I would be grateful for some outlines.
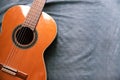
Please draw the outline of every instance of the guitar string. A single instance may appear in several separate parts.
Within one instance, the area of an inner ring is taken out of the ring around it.
[[[18,35],[18,39],[21,39],[19,40],[21,44],[24,40],[24,35],[26,31],[26,28],[21,31],[20,32]],[[14,63],[12,61],[12,59],[15,61],[15,56],[16,58],[15,53],[17,55],[18,54],[16,50],[15,50],[11,53],[13,53],[13,57],[12,55],[11,58],[8,60],[11,60],[10,62]],[[24,27],[23,25],[21,29]],[[9,62],[9,64],[10,64],[10,63]]]
[[[20,31],[19,35],[16,38],[18,38],[20,42],[19,43],[23,43],[24,40],[25,38],[25,34],[27,30],[26,30],[26,28],[25,28],[26,26],[23,26],[21,25],[22,27],[21,28],[22,31]],[[18,62],[16,61],[16,59],[19,59],[19,57],[20,55],[19,55],[19,52],[15,51],[14,52],[16,55],[13,55],[11,61],[13,64],[17,64]],[[22,30],[22,28],[24,29]],[[22,54],[22,53],[21,53]],[[17,62],[17,63],[16,62]]]
[[[11,57],[15,54],[16,50],[16,47],[15,49],[14,45],[13,43],[11,51],[8,53],[8,55],[7,59],[6,59],[4,64],[6,65],[10,65],[9,64],[11,61]],[[18,36],[19,36],[19,35],[18,34]],[[13,38],[14,38],[14,37],[13,36]]]
[[[21,39],[22,39],[22,38],[21,37]],[[23,41],[24,41],[24,40],[23,39]]]
[[[28,33],[28,31],[26,27],[23,32],[23,36],[19,39],[22,39],[20,40],[21,42],[26,41],[26,37],[27,37],[25,34],[26,33]],[[27,24],[28,26],[27,27],[32,25],[28,23],[31,22],[32,19],[29,17],[28,16]],[[24,54],[22,52],[21,54],[22,58]],[[19,65],[21,63],[20,61]],[[29,38],[30,37],[28,37],[28,38]]]
[[[13,47],[9,53],[8,57],[5,62],[5,64],[7,64],[8,65],[11,59],[12,56],[13,58],[13,56],[16,51],[14,50],[16,50],[14,46]],[[22,36],[22,33],[24,32],[20,32],[20,35],[19,33],[18,37]]]
[[[8,59],[6,60],[6,64],[9,65],[11,63],[9,62],[13,62],[11,61],[13,57],[16,53],[17,51],[16,52],[17,49],[14,45],[12,49],[12,50],[9,55]],[[22,33],[22,32],[18,35],[19,37]]]
[[[7,64],[9,60],[10,56],[12,56],[11,53],[12,53],[14,49],[13,45],[12,44],[12,49],[10,50],[6,59],[4,63],[4,65],[8,65]]]
[[[14,53],[15,52],[12,56],[11,55],[12,59],[11,58],[8,64],[8,65],[13,66],[15,65],[17,68],[18,64],[14,62],[17,62],[16,59],[18,60],[20,55],[16,55],[19,54],[20,51],[16,49],[15,49]]]
[[[28,21],[32,22],[30,21],[31,20],[33,20],[32,17],[29,17],[29,18],[30,20],[28,20]],[[33,13],[33,16],[36,14],[37,13]],[[22,68],[24,65],[21,65]],[[29,22],[28,23],[31,25]],[[34,10],[33,12],[35,12]],[[22,63],[21,61],[20,63]],[[37,16],[37,18],[38,18],[38,17]],[[36,19],[36,18],[35,17],[35,19]],[[35,24],[36,24],[36,23],[35,22]],[[23,53],[23,55],[24,55],[24,54]]]
[[[9,65],[11,61],[13,64],[12,59],[15,59],[14,56],[15,58],[14,54],[15,56],[16,50],[14,47],[13,50],[9,53],[11,53],[10,57],[8,58],[6,64]],[[25,29],[21,32],[19,32],[21,33],[17,36],[22,38],[20,38],[21,40],[19,41],[22,41],[23,40],[24,42],[22,34],[25,34],[26,29]],[[32,20],[33,19],[28,18],[29,20],[26,20],[28,22],[26,23],[29,27],[28,21]],[[17,55],[17,54],[16,53],[16,55]],[[14,60],[14,61],[15,61],[16,60]]]
[[[7,64],[8,65],[10,61],[12,56],[13,56],[14,52],[15,52],[14,47],[13,47],[9,53],[9,54],[5,62],[5,64]],[[18,35],[19,37],[22,33],[22,32]],[[27,22],[26,23],[28,26]],[[26,21],[28,21],[27,19]]]
[[[8,63],[9,65],[10,57],[13,57],[15,54],[17,49],[13,47],[13,49],[9,52],[13,54],[11,55],[9,55],[6,61],[7,65]],[[23,33],[25,33],[25,29],[23,32]],[[24,38],[23,36],[21,39]],[[29,25],[29,24],[28,23],[28,25]],[[19,33],[19,35],[20,35],[20,34]],[[14,60],[14,59],[13,58],[13,60]],[[22,33],[22,32],[21,32],[21,33]]]
[[[35,14],[36,13],[28,13],[31,15],[27,17],[29,19],[25,21],[27,21],[27,26],[32,27],[30,26],[34,26],[30,23],[33,22],[33,19],[32,19]],[[24,65],[20,64],[23,62],[21,61],[20,60],[18,68],[19,67],[24,67]],[[22,52],[21,56],[23,59],[24,54]],[[23,36],[22,40],[23,39],[24,42],[25,36]],[[30,10],[33,12],[35,11]],[[34,14],[34,15],[33,16],[33,14]],[[31,18],[31,16],[32,16],[32,17]]]
[[[14,46],[12,51],[11,51],[9,56],[6,62],[6,63],[8,66],[11,62],[12,63],[12,59],[14,59],[15,53],[17,56],[17,51],[19,50],[15,47]],[[22,35],[21,34],[25,31],[21,32],[19,32],[21,33],[17,36],[22,37]],[[23,38],[21,38],[21,39],[22,39]],[[12,65],[12,64],[11,64],[11,65]]]

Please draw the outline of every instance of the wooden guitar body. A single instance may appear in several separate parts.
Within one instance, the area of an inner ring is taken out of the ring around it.
[[[9,9],[4,16],[2,23],[2,27],[0,35],[0,72],[0,80],[46,80],[46,71],[44,61],[43,54],[46,48],[51,44],[54,39],[56,35],[56,24],[52,17],[51,17],[47,14],[43,12],[42,13],[39,19],[37,24],[36,25],[36,29],[32,32],[35,32],[36,33],[32,36],[33,44],[32,41],[30,43],[32,43],[30,46],[29,43],[23,44],[21,44],[17,42],[14,42],[17,40],[13,38],[17,37],[16,36],[14,37],[15,34],[17,34],[17,30],[16,29],[20,30],[18,26],[23,23],[25,19],[30,8],[31,7],[19,5],[17,6],[15,6]],[[21,34],[25,32],[24,31],[20,33]],[[24,39],[24,37],[20,39]],[[27,44],[27,48],[26,46]],[[34,36],[36,37],[33,37]]]

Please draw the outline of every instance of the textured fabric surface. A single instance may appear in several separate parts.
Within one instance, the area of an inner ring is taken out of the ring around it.
[[[45,61],[46,63],[48,80],[120,80],[120,28],[120,0],[47,0],[44,10],[46,12],[53,17],[56,21],[58,27],[58,32],[57,36],[55,40],[51,45],[45,52]],[[11,6],[15,4],[26,4],[26,2],[30,3],[32,1],[28,0],[1,0],[0,3],[0,22],[2,19],[2,17],[5,11]]]

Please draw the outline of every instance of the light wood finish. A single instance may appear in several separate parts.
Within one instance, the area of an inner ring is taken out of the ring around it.
[[[36,28],[38,35],[38,39],[36,43],[32,47],[27,49],[23,49],[19,48],[15,45],[14,44],[12,40],[12,34],[14,29],[20,24],[24,23],[25,19],[30,8],[31,7],[25,6],[24,6],[18,5],[20,6],[15,6],[9,9],[4,16],[2,24],[2,32],[0,34],[0,63],[1,63],[23,72],[27,74],[28,74],[28,76],[27,80],[46,80],[47,78],[47,76],[44,61],[43,54],[46,48],[51,44],[55,37],[57,32],[56,25],[56,24],[52,17],[51,17],[47,14],[43,12],[37,24]],[[0,72],[0,80],[21,80],[21,79],[14,76],[9,75],[1,71]],[[13,55],[8,58],[8,59],[6,58],[10,55],[8,54]],[[8,62],[6,64],[6,60],[10,62]],[[14,55],[11,54],[14,53]]]

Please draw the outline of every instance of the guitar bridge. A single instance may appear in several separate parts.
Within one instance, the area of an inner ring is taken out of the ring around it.
[[[16,77],[20,78],[24,80],[26,80],[28,76],[26,73],[22,72],[10,67],[2,64],[0,64],[0,69],[1,71],[9,74]]]

